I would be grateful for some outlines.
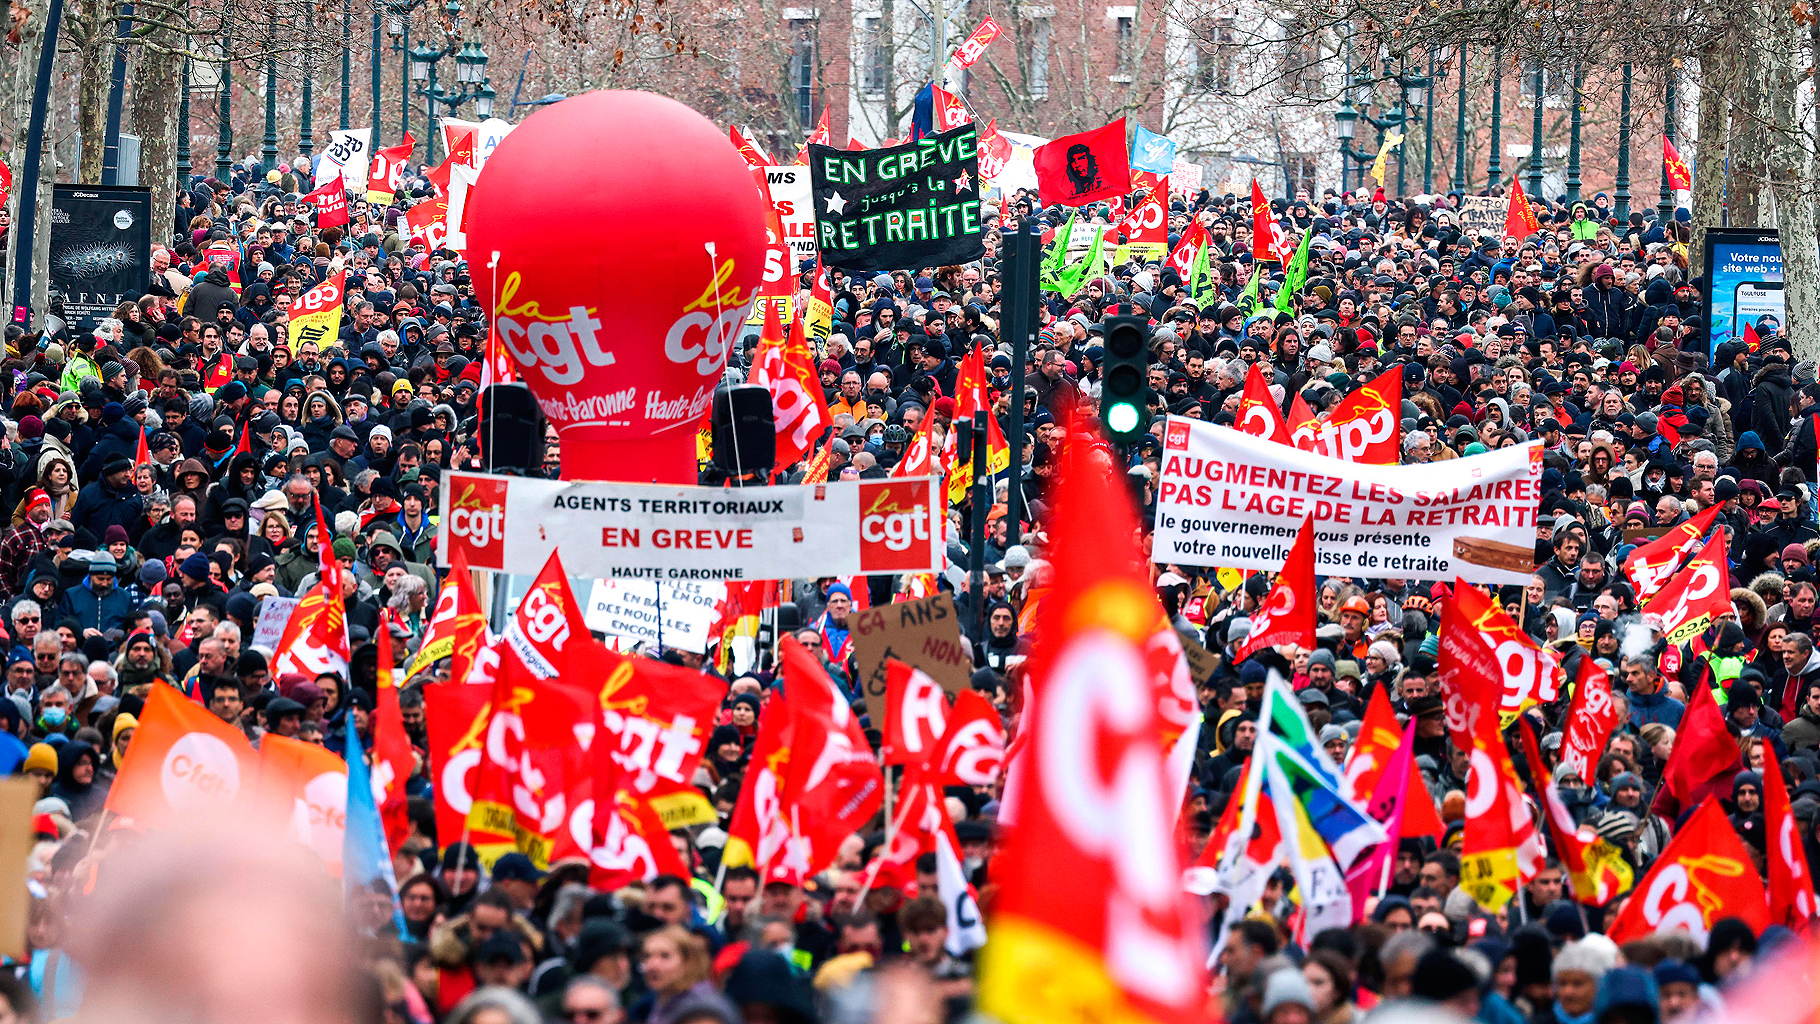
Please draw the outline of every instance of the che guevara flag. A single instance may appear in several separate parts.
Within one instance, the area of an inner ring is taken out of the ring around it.
[[[1314,541],[1311,515],[1304,520],[1286,557],[1282,570],[1263,603],[1251,616],[1251,632],[1236,654],[1235,661],[1242,661],[1261,648],[1283,644],[1297,644],[1311,651],[1315,645],[1315,623],[1316,599]]]
[[[1523,191],[1520,181],[1513,178],[1510,191],[1503,237],[1522,239],[1540,231],[1541,227]]]
[[[1716,799],[1709,795],[1676,833],[1637,886],[1635,894],[1606,932],[1612,941],[1620,944],[1650,935],[1665,925],[1687,931],[1703,947],[1713,924],[1722,917],[1739,917],[1757,934],[1771,923],[1763,884],[1748,848],[1735,832]]]
[[[1671,188],[1678,190],[1692,190],[1691,171],[1680,155],[1672,140],[1664,132],[1662,136],[1663,146],[1663,163]]]
[[[1044,206],[1059,203],[1073,208],[1122,196],[1130,189],[1130,171],[1124,118],[1120,118],[1102,128],[1058,138],[1033,150],[1033,164],[1038,184],[1039,200]]]
[[[1010,1024],[1085,1024],[1088,1020],[1182,1024],[1196,1017],[1202,1005],[1204,952],[1197,918],[1180,889],[1180,865],[1172,828],[1177,802],[1170,797],[1151,679],[1143,652],[1155,620],[1156,601],[1134,540],[1136,521],[1129,497],[1081,439],[1067,445],[1056,492],[1054,587],[1037,611],[1039,623],[1023,723],[1018,785],[1007,793],[1016,826],[1007,837],[993,876],[1000,884],[980,972],[980,1009]]]

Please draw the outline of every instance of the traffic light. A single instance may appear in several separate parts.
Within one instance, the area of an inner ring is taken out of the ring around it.
[[[1100,413],[1109,439],[1120,444],[1134,444],[1148,432],[1150,394],[1147,382],[1147,356],[1148,318],[1137,315],[1129,304],[1121,304],[1104,320],[1103,365]]]

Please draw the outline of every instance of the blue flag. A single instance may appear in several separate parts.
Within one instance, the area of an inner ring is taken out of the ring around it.
[[[412,940],[407,930],[398,896],[398,887],[380,814],[373,794],[370,774],[354,724],[354,716],[348,715],[346,722],[346,756],[348,767],[348,790],[345,803],[345,824],[343,858],[343,878],[345,898],[351,903],[362,888],[370,894],[381,885],[391,895],[394,922],[399,938],[407,943]]]
[[[907,141],[915,141],[924,136],[936,134],[934,126],[933,108],[934,104],[933,89],[934,83],[928,83],[914,96],[910,130]]]
[[[1177,145],[1167,137],[1150,132],[1140,124],[1136,128],[1130,164],[1132,168],[1158,174],[1169,174],[1173,167]]]

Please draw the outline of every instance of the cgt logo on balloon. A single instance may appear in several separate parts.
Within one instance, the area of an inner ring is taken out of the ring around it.
[[[504,569],[505,512],[509,480],[501,477],[474,477],[455,475],[449,481],[451,500],[447,527],[450,537],[450,559],[458,550],[465,554],[471,567],[498,570]]]

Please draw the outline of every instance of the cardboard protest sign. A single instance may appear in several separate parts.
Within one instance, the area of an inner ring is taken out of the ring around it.
[[[824,264],[855,272],[890,267],[952,265],[984,256],[977,154],[978,126],[971,124],[898,146],[852,152],[819,145],[808,146],[818,245]]]
[[[284,629],[292,613],[300,602],[301,598],[269,596],[261,600],[251,645],[275,650],[282,637]]]
[[[883,724],[888,675],[886,659],[893,658],[925,672],[951,694],[968,690],[973,665],[970,647],[960,633],[958,616],[951,595],[943,593],[921,600],[895,603],[852,613],[850,620],[857,664],[855,686],[864,694],[873,724]]]
[[[31,824],[33,807],[39,795],[36,782],[23,778],[0,778],[0,889],[5,895],[0,897],[0,955],[18,959],[25,959],[29,954],[26,938],[29,907],[33,899],[26,883],[30,851],[36,840]]]
[[[1498,237],[1502,231],[1506,214],[1506,201],[1498,197],[1488,196],[1468,196],[1463,198],[1458,217],[1460,232],[1468,238],[1475,240],[1485,237]]]

